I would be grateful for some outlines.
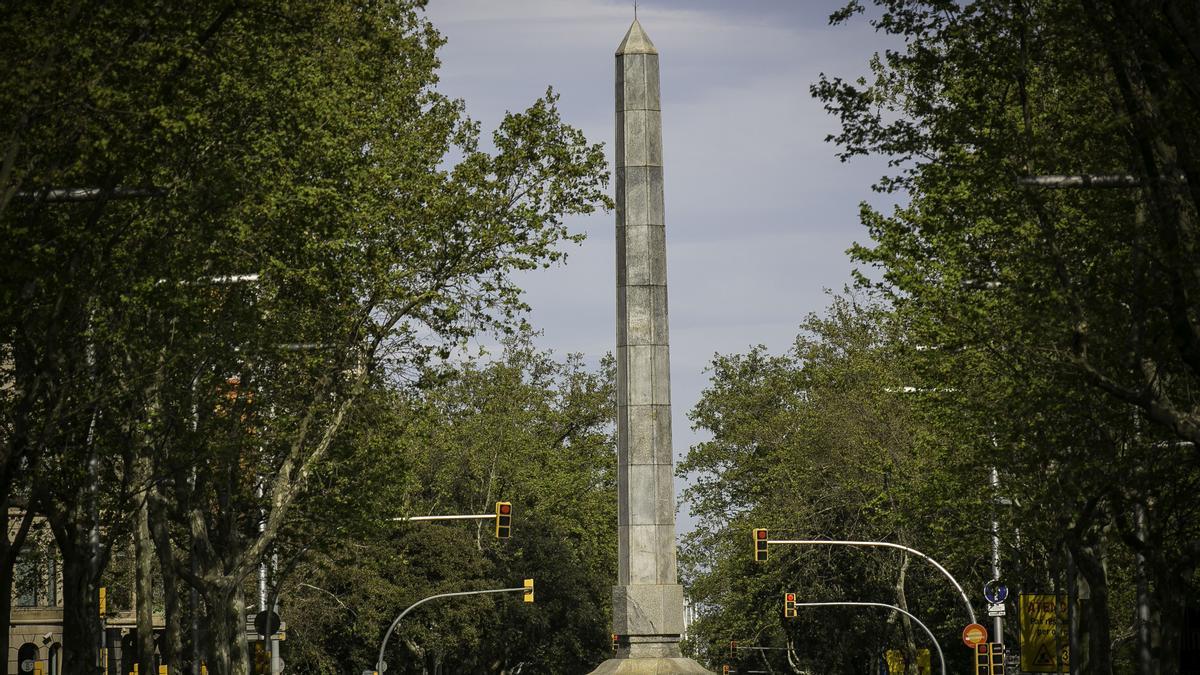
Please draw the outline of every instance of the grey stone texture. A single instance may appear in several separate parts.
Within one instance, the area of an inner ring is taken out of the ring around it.
[[[606,661],[593,671],[591,675],[608,675],[612,674],[631,675],[712,674],[704,668],[691,659],[676,657],[650,658],[621,658],[619,654],[618,657]]]
[[[681,658],[678,642],[683,631],[683,588],[677,581],[670,396],[670,375],[662,145],[658,54],[636,18],[616,53],[616,205],[617,349],[618,523],[619,559],[618,582],[613,591],[613,630],[623,641],[615,658],[605,662],[593,673],[709,673],[691,660]]]

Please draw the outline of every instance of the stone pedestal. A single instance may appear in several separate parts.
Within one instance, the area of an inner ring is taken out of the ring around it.
[[[636,19],[616,52],[616,125],[617,355],[618,521],[619,561],[618,582],[613,591],[613,632],[620,636],[618,653],[593,673],[709,673],[692,660],[681,658],[679,647],[684,615],[683,589],[677,582],[675,536],[666,261],[658,53]]]

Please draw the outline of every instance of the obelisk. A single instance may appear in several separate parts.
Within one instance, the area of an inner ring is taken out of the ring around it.
[[[616,52],[616,207],[618,519],[618,582],[613,591],[613,632],[619,637],[616,657],[603,663],[594,673],[708,673],[698,663],[681,657],[679,646],[684,617],[683,588],[677,581],[671,423],[663,173],[658,54],[636,17]]]

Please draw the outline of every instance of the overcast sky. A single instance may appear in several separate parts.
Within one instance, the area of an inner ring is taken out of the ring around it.
[[[660,54],[672,374],[673,432],[677,458],[704,436],[693,430],[687,416],[708,381],[705,369],[715,353],[740,353],[759,343],[778,353],[789,347],[804,316],[827,306],[826,289],[839,289],[849,282],[852,264],[844,252],[854,242],[868,239],[857,218],[860,201],[883,206],[891,202],[869,189],[886,168],[877,160],[840,163],[824,138],[837,124],[808,93],[821,72],[849,77],[865,74],[870,56],[887,44],[861,17],[848,26],[829,27],[826,17],[845,0],[640,0],[638,17]],[[522,110],[552,85],[561,95],[560,109],[565,119],[611,150],[614,132],[613,70],[615,50],[634,17],[631,0],[431,0],[427,14],[449,42],[442,50],[442,92],[467,101],[469,114],[491,131],[507,110]],[[570,248],[566,265],[521,276],[535,327],[544,332],[539,344],[562,355],[580,351],[592,364],[615,346],[615,214],[609,213],[569,221],[572,230],[588,234],[584,244]],[[680,515],[679,530],[691,528],[686,509]]]

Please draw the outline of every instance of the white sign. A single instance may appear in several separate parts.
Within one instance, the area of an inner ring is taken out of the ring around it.
[[[988,616],[993,617],[1002,617],[1006,616],[1006,609],[1004,603],[989,603],[987,609]]]

